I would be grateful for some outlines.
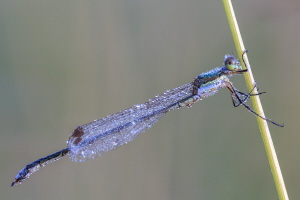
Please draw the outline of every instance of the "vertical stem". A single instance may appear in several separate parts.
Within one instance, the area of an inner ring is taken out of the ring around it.
[[[279,199],[284,200],[289,200],[288,196],[279,164],[276,154],[268,126],[267,122],[257,116],[257,120],[265,148],[276,187],[279,197]],[[245,50],[245,49],[239,29],[232,5],[230,0],[222,0],[225,11],[229,24],[233,38],[238,54],[240,60],[242,60],[242,54]],[[256,112],[261,116],[265,117],[262,106],[260,101],[259,94],[251,97],[252,104]],[[251,90],[255,85],[255,83],[252,72],[250,67],[248,67],[248,73],[244,73],[245,80],[248,90]],[[244,59],[247,65],[250,66],[247,55],[244,55]],[[257,93],[256,87],[254,93]]]

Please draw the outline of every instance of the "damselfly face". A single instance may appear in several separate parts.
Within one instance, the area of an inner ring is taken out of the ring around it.
[[[226,73],[224,74],[230,75],[237,74],[241,74],[247,71],[247,69],[245,70],[243,70],[240,64],[240,63],[234,56],[230,55],[225,55],[224,64],[226,68],[228,71],[223,73]]]

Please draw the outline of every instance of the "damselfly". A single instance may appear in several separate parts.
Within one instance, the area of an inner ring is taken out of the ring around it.
[[[68,147],[51,155],[37,160],[27,165],[19,172],[11,186],[13,186],[21,183],[33,173],[52,162],[57,160],[66,155],[70,156],[72,161],[81,162],[100,156],[131,141],[139,135],[147,130],[165,114],[169,111],[185,107],[189,107],[196,102],[204,98],[214,95],[220,88],[228,88],[231,94],[232,100],[235,107],[242,105],[249,111],[261,118],[278,126],[283,126],[261,116],[249,107],[246,103],[250,96],[263,94],[261,93],[252,94],[252,91],[247,94],[237,90],[229,80],[228,76],[246,73],[248,69],[242,69],[237,59],[231,55],[225,55],[224,65],[201,74],[194,79],[193,82],[186,84],[171,90],[168,90],[143,104],[138,104],[119,112],[78,127],[71,133],[68,142]]]

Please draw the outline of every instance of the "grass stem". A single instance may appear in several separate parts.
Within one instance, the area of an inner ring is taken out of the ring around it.
[[[278,194],[280,200],[288,200],[288,194],[285,186],[284,181],[276,154],[267,122],[261,118],[257,117],[258,126],[262,137],[268,159],[273,176],[275,184]],[[245,50],[245,49],[239,29],[232,5],[230,0],[222,0],[225,11],[233,38],[237,51],[239,59],[242,61],[242,54]],[[254,108],[255,112],[264,117],[265,117],[259,95],[256,95],[251,97],[252,104]],[[251,69],[251,67],[248,67],[248,73],[244,73],[246,84],[249,91],[255,86],[255,83]],[[245,53],[244,59],[247,66],[250,66],[248,58]],[[256,87],[253,92],[257,93]],[[245,64],[241,62],[243,65]]]

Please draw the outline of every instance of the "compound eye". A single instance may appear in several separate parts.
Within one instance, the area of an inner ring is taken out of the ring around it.
[[[235,58],[232,56],[228,57],[227,57],[224,62],[225,65],[227,69],[231,71],[235,71],[240,69],[239,63],[236,58]]]

